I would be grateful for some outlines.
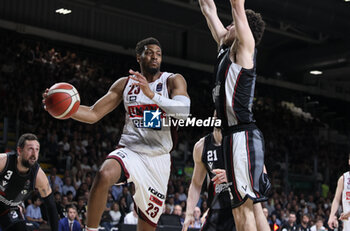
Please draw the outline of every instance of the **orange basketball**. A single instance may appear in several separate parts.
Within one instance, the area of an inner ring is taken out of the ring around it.
[[[67,119],[78,110],[80,103],[80,97],[78,91],[71,84],[62,82],[63,83],[57,83],[52,86],[49,90],[47,94],[47,98],[45,99],[45,103],[46,109],[49,113],[49,114],[58,119]]]

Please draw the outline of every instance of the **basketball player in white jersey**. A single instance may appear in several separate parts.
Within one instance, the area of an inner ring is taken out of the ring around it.
[[[230,187],[231,206],[238,231],[269,231],[270,229],[259,202],[267,201],[267,186],[268,181],[263,173],[264,165],[264,139],[262,134],[255,124],[252,108],[253,102],[256,77],[256,46],[260,41],[263,35],[265,24],[260,15],[251,10],[245,10],[245,0],[230,0],[233,23],[225,28],[219,18],[214,0],[199,0],[201,10],[206,19],[210,31],[219,48],[216,66],[214,73],[215,79],[215,85],[213,91],[213,97],[218,117],[221,121],[223,155],[225,159],[225,166],[227,177]]]
[[[336,192],[332,203],[331,210],[328,222],[328,226],[332,229],[338,227],[338,220],[336,214],[337,213],[340,202],[342,202],[342,205],[343,211],[339,219],[343,221],[343,226],[344,224],[343,230],[346,231],[350,231],[350,222],[348,219],[350,216],[350,171],[348,171],[343,174],[338,180],[337,185]],[[349,155],[349,166],[350,164],[350,153]]]
[[[97,230],[107,200],[108,190],[113,184],[126,181],[134,183],[136,189],[133,197],[139,218],[137,227],[137,231],[148,231],[155,230],[164,205],[167,191],[167,185],[170,173],[170,151],[173,145],[171,137],[170,130],[163,127],[156,129],[145,127],[143,121],[144,111],[152,110],[155,117],[159,116],[163,117],[165,113],[180,120],[188,117],[190,105],[186,82],[182,75],[159,71],[162,60],[162,50],[159,42],[154,38],[148,38],[139,42],[136,46],[136,59],[140,65],[141,73],[130,70],[130,76],[121,78],[115,82],[104,96],[91,106],[85,106],[81,105],[72,118],[85,123],[95,123],[113,110],[123,101],[126,112],[125,123],[122,135],[118,145],[120,148],[110,153],[102,165],[96,176],[89,196],[87,216],[87,230]]]

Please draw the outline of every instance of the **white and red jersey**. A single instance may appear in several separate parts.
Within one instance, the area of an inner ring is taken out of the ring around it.
[[[126,110],[125,123],[119,145],[124,146],[133,151],[141,154],[156,155],[167,154],[171,151],[173,144],[171,134],[169,127],[162,127],[161,129],[143,128],[143,118],[145,110],[160,110],[159,106],[146,96],[138,86],[132,85],[136,81],[129,78],[123,92],[123,99],[125,110]],[[169,99],[169,95],[167,87],[167,79],[174,74],[173,73],[163,72],[159,78],[155,81],[148,84],[152,91]],[[164,117],[163,113],[160,117]]]
[[[344,185],[342,195],[342,201],[343,213],[349,212],[350,210],[350,174],[349,172],[345,172],[347,173],[344,173],[343,178],[344,182],[343,180]],[[346,221],[344,221],[344,231],[350,231],[350,221],[348,220]]]

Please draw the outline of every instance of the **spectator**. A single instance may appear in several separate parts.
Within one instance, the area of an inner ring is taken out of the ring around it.
[[[84,198],[85,197],[79,197],[77,205],[77,211],[80,222],[84,227],[86,223],[86,213],[87,211],[86,202]]]
[[[124,224],[134,224],[136,225],[138,220],[138,216],[135,210],[134,204],[133,202],[130,206],[129,210],[132,211],[127,214],[126,215],[124,219]]]
[[[194,216],[194,221],[195,219],[193,226],[190,226],[190,227],[199,229],[200,228],[202,224],[201,223],[201,211],[199,207],[195,207],[193,214]]]
[[[311,231],[311,228],[309,222],[310,224],[310,219],[308,215],[307,214],[303,214],[301,221],[301,222],[298,226],[297,230],[300,231]]]
[[[54,166],[51,170],[51,172],[49,176],[48,177],[49,182],[51,187],[53,190],[54,192],[57,188],[58,192],[62,193],[63,182],[60,177],[55,174],[57,174],[57,170]]]
[[[181,225],[183,225],[184,221],[184,219],[182,215],[183,215],[183,210],[181,206],[179,205],[175,205],[174,209],[173,214],[178,216],[180,217]]]
[[[286,231],[296,231],[297,229],[296,222],[295,224],[296,220],[296,216],[294,212],[291,212],[289,215],[287,222],[284,222],[284,223],[281,228],[281,230]]]
[[[62,188],[63,195],[67,195],[68,192],[71,191],[73,195],[74,198],[76,194],[76,192],[75,188],[72,184],[72,180],[71,177],[67,176],[65,178],[65,182]]]
[[[68,213],[67,217],[62,218],[59,222],[59,231],[81,231],[81,225],[77,219],[76,221],[77,215],[77,211],[75,206],[73,205],[69,205],[67,208]]]
[[[316,224],[311,227],[311,231],[326,231],[326,229],[323,225],[323,219],[319,217],[316,221]]]
[[[111,220],[111,225],[115,227],[117,225],[118,225],[122,215],[121,216],[121,212],[119,210],[119,204],[116,202],[114,202],[110,211],[109,212],[112,222]]]
[[[26,211],[26,218],[30,224],[31,223],[33,225],[34,229],[39,229],[39,228],[41,224],[45,224],[48,223],[44,220],[43,220],[41,211],[40,206],[42,202],[40,198],[38,196],[34,196],[33,199],[33,203],[27,206]]]

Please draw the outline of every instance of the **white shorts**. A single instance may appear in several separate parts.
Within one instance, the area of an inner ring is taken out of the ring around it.
[[[135,193],[133,197],[137,210],[138,215],[149,224],[156,227],[164,206],[167,191],[167,187],[170,174],[170,169],[171,165],[170,154],[167,154],[152,156],[136,153],[126,148],[120,148],[110,153],[107,158],[110,159],[112,158],[117,160],[121,165],[124,170],[127,181],[135,183]]]

